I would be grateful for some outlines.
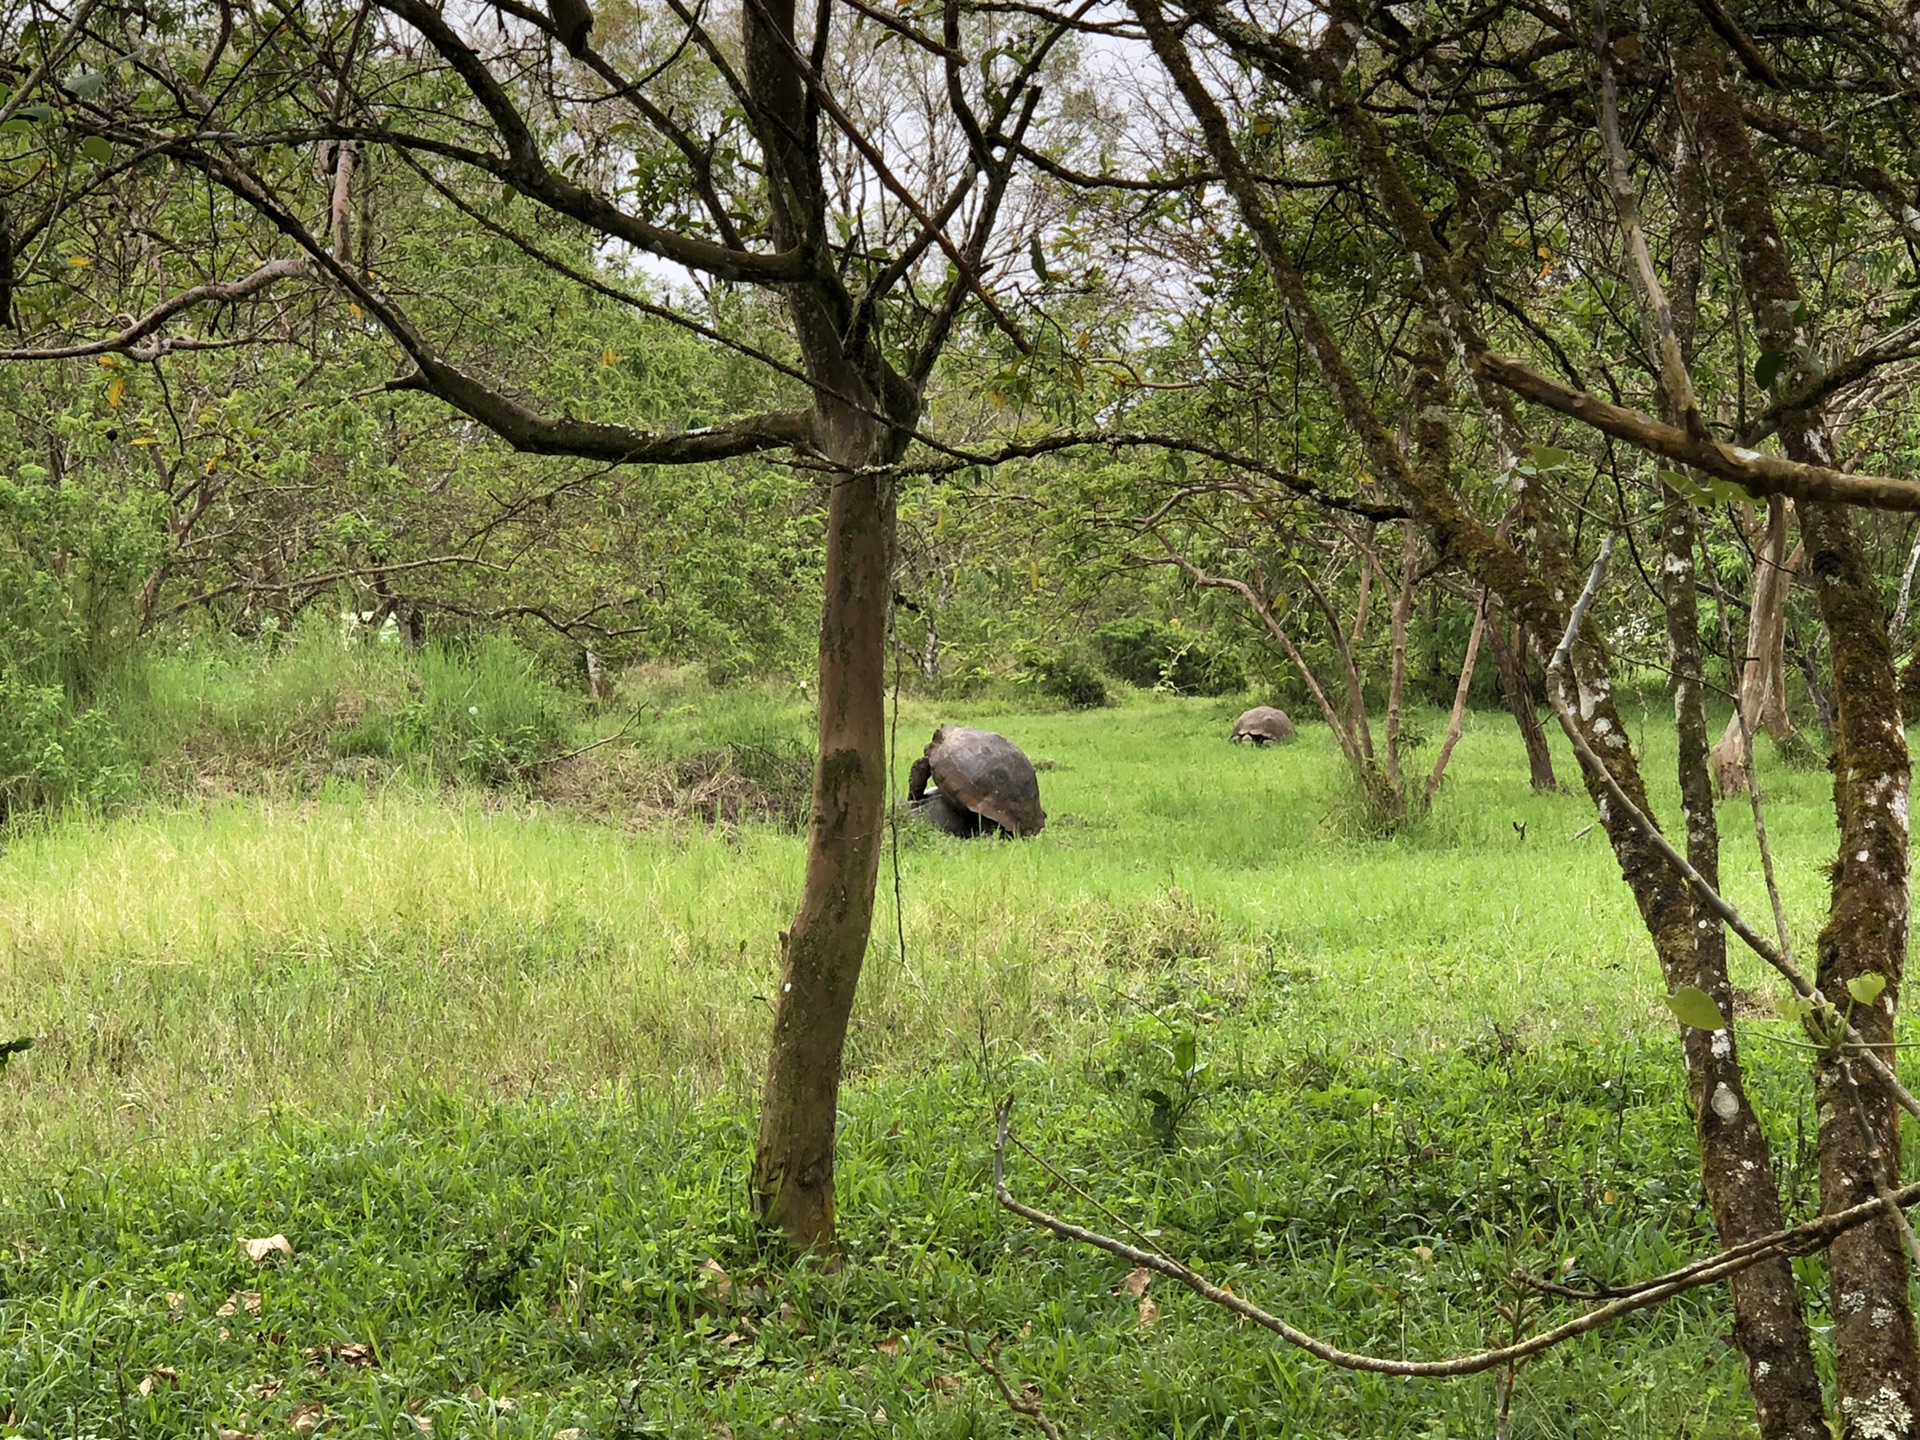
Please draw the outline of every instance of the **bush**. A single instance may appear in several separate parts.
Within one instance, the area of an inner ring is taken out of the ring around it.
[[[76,711],[61,687],[30,684],[15,676],[0,675],[0,822],[26,809],[76,801],[99,804],[118,799],[134,786],[135,772],[119,733],[105,714],[96,710]]]
[[[133,599],[157,559],[163,532],[150,497],[97,494],[78,484],[54,484],[42,467],[21,464],[15,477],[0,476],[0,820],[22,809],[74,800],[101,802],[115,798],[133,784],[134,773],[121,737],[108,716],[87,708],[98,688],[134,643],[139,628]]]
[[[1094,643],[1106,667],[1119,678],[1141,688],[1165,688],[1179,694],[1212,696],[1231,693],[1245,687],[1245,672],[1237,657],[1212,637],[1179,630],[1169,625],[1143,618],[1131,618],[1109,624],[1096,633]]]
[[[1107,687],[1092,663],[1083,656],[1067,651],[1050,655],[1033,655],[1026,662],[1036,679],[1041,693],[1071,708],[1079,709],[1100,708],[1111,703]]]

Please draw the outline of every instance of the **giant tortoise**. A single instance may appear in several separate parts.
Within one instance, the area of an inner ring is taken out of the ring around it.
[[[1022,751],[1001,735],[967,726],[943,726],[936,730],[923,755],[910,769],[908,800],[936,827],[952,835],[970,837],[991,829],[1018,837],[1039,833],[1045,824],[1036,771]]]
[[[1235,723],[1230,737],[1233,743],[1250,743],[1260,746],[1292,742],[1296,733],[1293,723],[1284,712],[1276,708],[1262,705],[1249,710],[1242,714]]]

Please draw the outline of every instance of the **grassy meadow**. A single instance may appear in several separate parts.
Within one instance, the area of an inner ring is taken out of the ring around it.
[[[676,817],[551,785],[484,788],[435,763],[382,773],[335,759],[285,783],[250,784],[241,762],[116,814],[18,826],[0,853],[0,1038],[37,1037],[0,1079],[0,1436],[541,1436],[1034,1435],[973,1356],[989,1353],[1069,1436],[1488,1436],[1496,1427],[1497,1379],[1413,1383],[1329,1371],[1181,1293],[1126,1294],[1118,1265],[1035,1234],[990,1199],[991,1106],[1011,1093],[1019,1134],[1084,1195],[1018,1157],[1013,1183],[1028,1199],[1109,1230],[1092,1199],[1234,1288],[1346,1347],[1425,1357],[1499,1342],[1562,1312],[1504,1282],[1514,1264],[1614,1282],[1675,1264],[1707,1247],[1675,1046],[1646,943],[1583,794],[1532,795],[1510,719],[1473,715],[1434,816],[1412,836],[1368,838],[1323,727],[1268,752],[1225,743],[1237,702],[1139,697],[1121,708],[1066,714],[903,702],[898,773],[942,717],[1000,728],[1039,761],[1049,828],[1027,843],[965,843],[901,824],[850,1044],[840,1188],[845,1264],[793,1266],[764,1248],[746,1218],[746,1173],[777,952],[802,865],[800,836],[755,814]],[[1751,1420],[1718,1291],[1625,1322],[1520,1370],[1510,1400],[1512,1436],[1743,1436]],[[679,686],[646,693],[632,733],[591,756],[609,771],[704,753],[713,735],[803,738],[809,721],[798,695]],[[1812,942],[1833,840],[1823,771],[1764,770],[1797,942]],[[214,722],[295,754],[301,726],[242,714],[243,679],[201,673],[153,687],[148,728],[176,751]],[[1812,1195],[1802,1057],[1745,1021],[1786,1190],[1804,1211]],[[1729,892],[1765,913],[1744,801],[1724,807]],[[1672,769],[1658,704],[1632,726],[1656,776]],[[280,1234],[294,1257],[255,1265],[239,1242]],[[1185,1083],[1171,1058],[1184,1036],[1207,1069]]]

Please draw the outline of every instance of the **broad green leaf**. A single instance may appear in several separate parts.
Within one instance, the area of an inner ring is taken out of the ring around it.
[[[1756,384],[1763,389],[1771,387],[1790,356],[1785,352],[1766,351],[1762,353],[1755,364],[1754,377]]]
[[[1886,977],[1876,974],[1868,974],[1855,977],[1847,982],[1848,992],[1857,1003],[1870,1006],[1879,997],[1886,987]]]
[[[1710,996],[1696,987],[1686,986],[1665,997],[1664,1002],[1682,1024],[1705,1031],[1717,1031],[1727,1027],[1727,1023],[1719,1008]]]
[[[1197,1053],[1196,1041],[1192,1035],[1183,1033],[1176,1037],[1173,1047],[1173,1055],[1176,1068],[1183,1072],[1191,1070],[1195,1064]]]
[[[1541,471],[1553,470],[1570,464],[1573,458],[1570,452],[1556,447],[1535,445],[1529,446],[1534,464]]]
[[[111,142],[100,136],[87,136],[81,143],[81,149],[88,157],[101,164],[110,163],[113,157],[113,148]]]

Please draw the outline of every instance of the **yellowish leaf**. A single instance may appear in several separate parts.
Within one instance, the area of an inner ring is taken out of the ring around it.
[[[363,314],[361,307],[356,303],[349,301],[348,306],[350,314],[357,319],[361,318]]]
[[[603,366],[612,367],[618,364],[622,357],[612,347],[605,348],[601,357]]]
[[[93,263],[90,258],[82,255],[70,255],[67,260],[68,265],[72,268],[80,269],[89,268]]]
[[[127,386],[127,377],[123,374],[117,374],[110,383],[107,395],[108,404],[112,408],[119,408]]]
[[[266,1237],[250,1239],[243,1239],[239,1242],[249,1258],[257,1265],[265,1265],[278,1260],[291,1260],[294,1256],[294,1250],[290,1242],[284,1234],[277,1233]]]

